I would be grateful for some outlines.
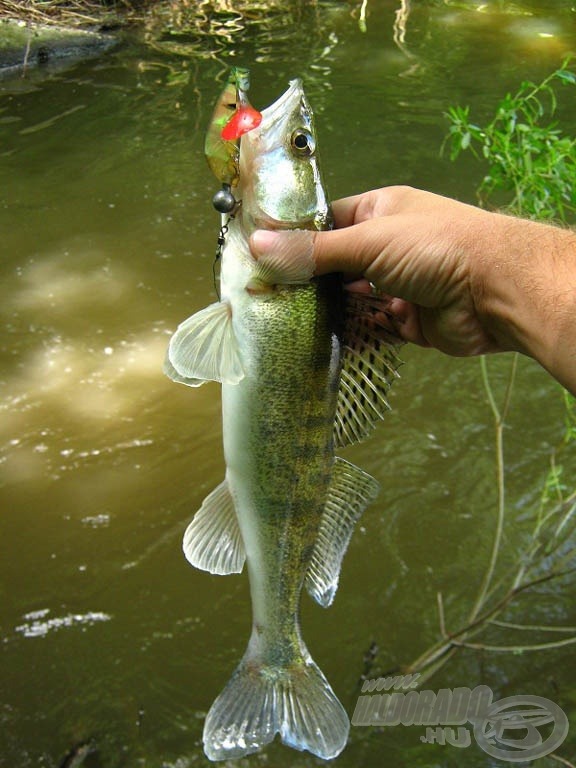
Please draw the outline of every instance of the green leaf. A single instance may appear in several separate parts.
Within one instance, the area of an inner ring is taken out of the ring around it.
[[[487,164],[488,169],[477,190],[480,200],[487,202],[491,194],[498,191],[509,193],[512,197],[510,204],[516,213],[548,219],[566,220],[566,215],[576,215],[576,138],[564,134],[556,122],[544,124],[545,117],[554,115],[558,103],[553,85],[557,79],[563,85],[576,85],[576,74],[567,69],[568,58],[560,68],[537,84],[524,80],[515,94],[507,93],[497,105],[492,120],[482,127],[470,122],[469,107],[450,107],[446,115],[451,123],[448,134],[451,147],[450,159],[455,160],[461,152],[470,149],[477,158]]]
[[[569,84],[576,85],[576,74],[568,70],[558,70],[556,73],[556,77],[564,83]]]

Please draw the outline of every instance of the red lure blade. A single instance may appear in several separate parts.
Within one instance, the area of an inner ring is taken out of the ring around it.
[[[263,115],[250,105],[239,105],[237,109],[221,131],[221,138],[227,141],[233,141],[239,139],[241,136],[257,127],[261,122]]]

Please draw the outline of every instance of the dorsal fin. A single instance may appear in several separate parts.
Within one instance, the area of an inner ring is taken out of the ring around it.
[[[308,592],[323,607],[329,606],[332,602],[337,589],[342,560],[347,549],[356,523],[368,504],[376,498],[379,488],[378,482],[370,475],[354,465],[336,456],[327,499],[321,520],[318,535],[306,576],[305,583]]]
[[[337,407],[334,436],[336,448],[363,440],[390,408],[386,395],[393,381],[398,375],[397,369],[401,363],[396,352],[402,341],[394,332],[386,311],[387,301],[382,297],[370,294],[346,292],[346,314],[343,344],[344,348],[343,363]]]

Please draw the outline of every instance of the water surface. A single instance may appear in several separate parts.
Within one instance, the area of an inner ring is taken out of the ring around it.
[[[451,104],[468,104],[479,121],[489,116],[499,98],[523,79],[544,77],[576,48],[575,15],[571,2],[400,2],[368,1],[365,33],[358,26],[360,3],[322,2],[301,13],[276,11],[275,24],[237,24],[135,37],[104,57],[43,77],[0,84],[0,226],[3,248],[0,306],[3,331],[0,347],[0,471],[2,486],[0,526],[0,765],[57,767],[72,746],[92,738],[96,750],[84,763],[92,767],[208,765],[201,748],[203,717],[243,652],[249,631],[250,609],[246,577],[213,577],[188,567],[180,551],[182,531],[203,498],[223,477],[219,390],[213,383],[194,391],[171,383],[160,374],[166,343],[177,323],[216,298],[211,270],[219,221],[209,202],[216,186],[202,155],[204,129],[229,64],[246,63],[252,67],[252,102],[261,107],[273,101],[294,76],[302,76],[317,116],[320,150],[332,198],[391,183],[408,183],[471,201],[484,169],[470,158],[453,165],[438,152],[448,126],[443,114]],[[391,396],[393,412],[370,440],[344,454],[379,479],[383,492],[362,520],[346,558],[337,599],[328,612],[303,600],[303,632],[311,651],[351,714],[354,710],[365,651],[378,643],[373,675],[407,666],[440,636],[436,593],[443,594],[448,629],[458,628],[470,611],[492,547],[497,502],[493,427],[477,360],[452,360],[430,351],[405,349],[402,376]],[[526,541],[552,452],[563,440],[563,406],[560,390],[535,363],[521,359],[506,433],[507,518],[499,576],[512,564]],[[573,718],[576,684],[574,653],[569,646],[559,650],[517,655],[463,651],[426,684],[431,689],[486,683],[499,697],[523,693],[550,697]],[[474,744],[464,750],[420,743],[422,728],[357,729],[335,766],[490,766],[497,764]],[[518,623],[575,625],[574,584],[544,584],[516,604],[505,617]],[[320,761],[275,744],[245,763],[311,767]],[[519,635],[494,627],[483,640],[499,645],[523,642]],[[505,355],[489,361],[500,392],[512,360]],[[557,753],[573,761],[576,742],[572,734]],[[563,104],[563,125],[574,126],[575,108]],[[527,642],[550,639],[536,632]]]

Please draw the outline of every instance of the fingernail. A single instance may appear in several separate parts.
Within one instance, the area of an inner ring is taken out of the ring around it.
[[[273,251],[277,245],[280,237],[278,233],[270,230],[257,230],[250,236],[250,248],[255,257],[261,256]]]

